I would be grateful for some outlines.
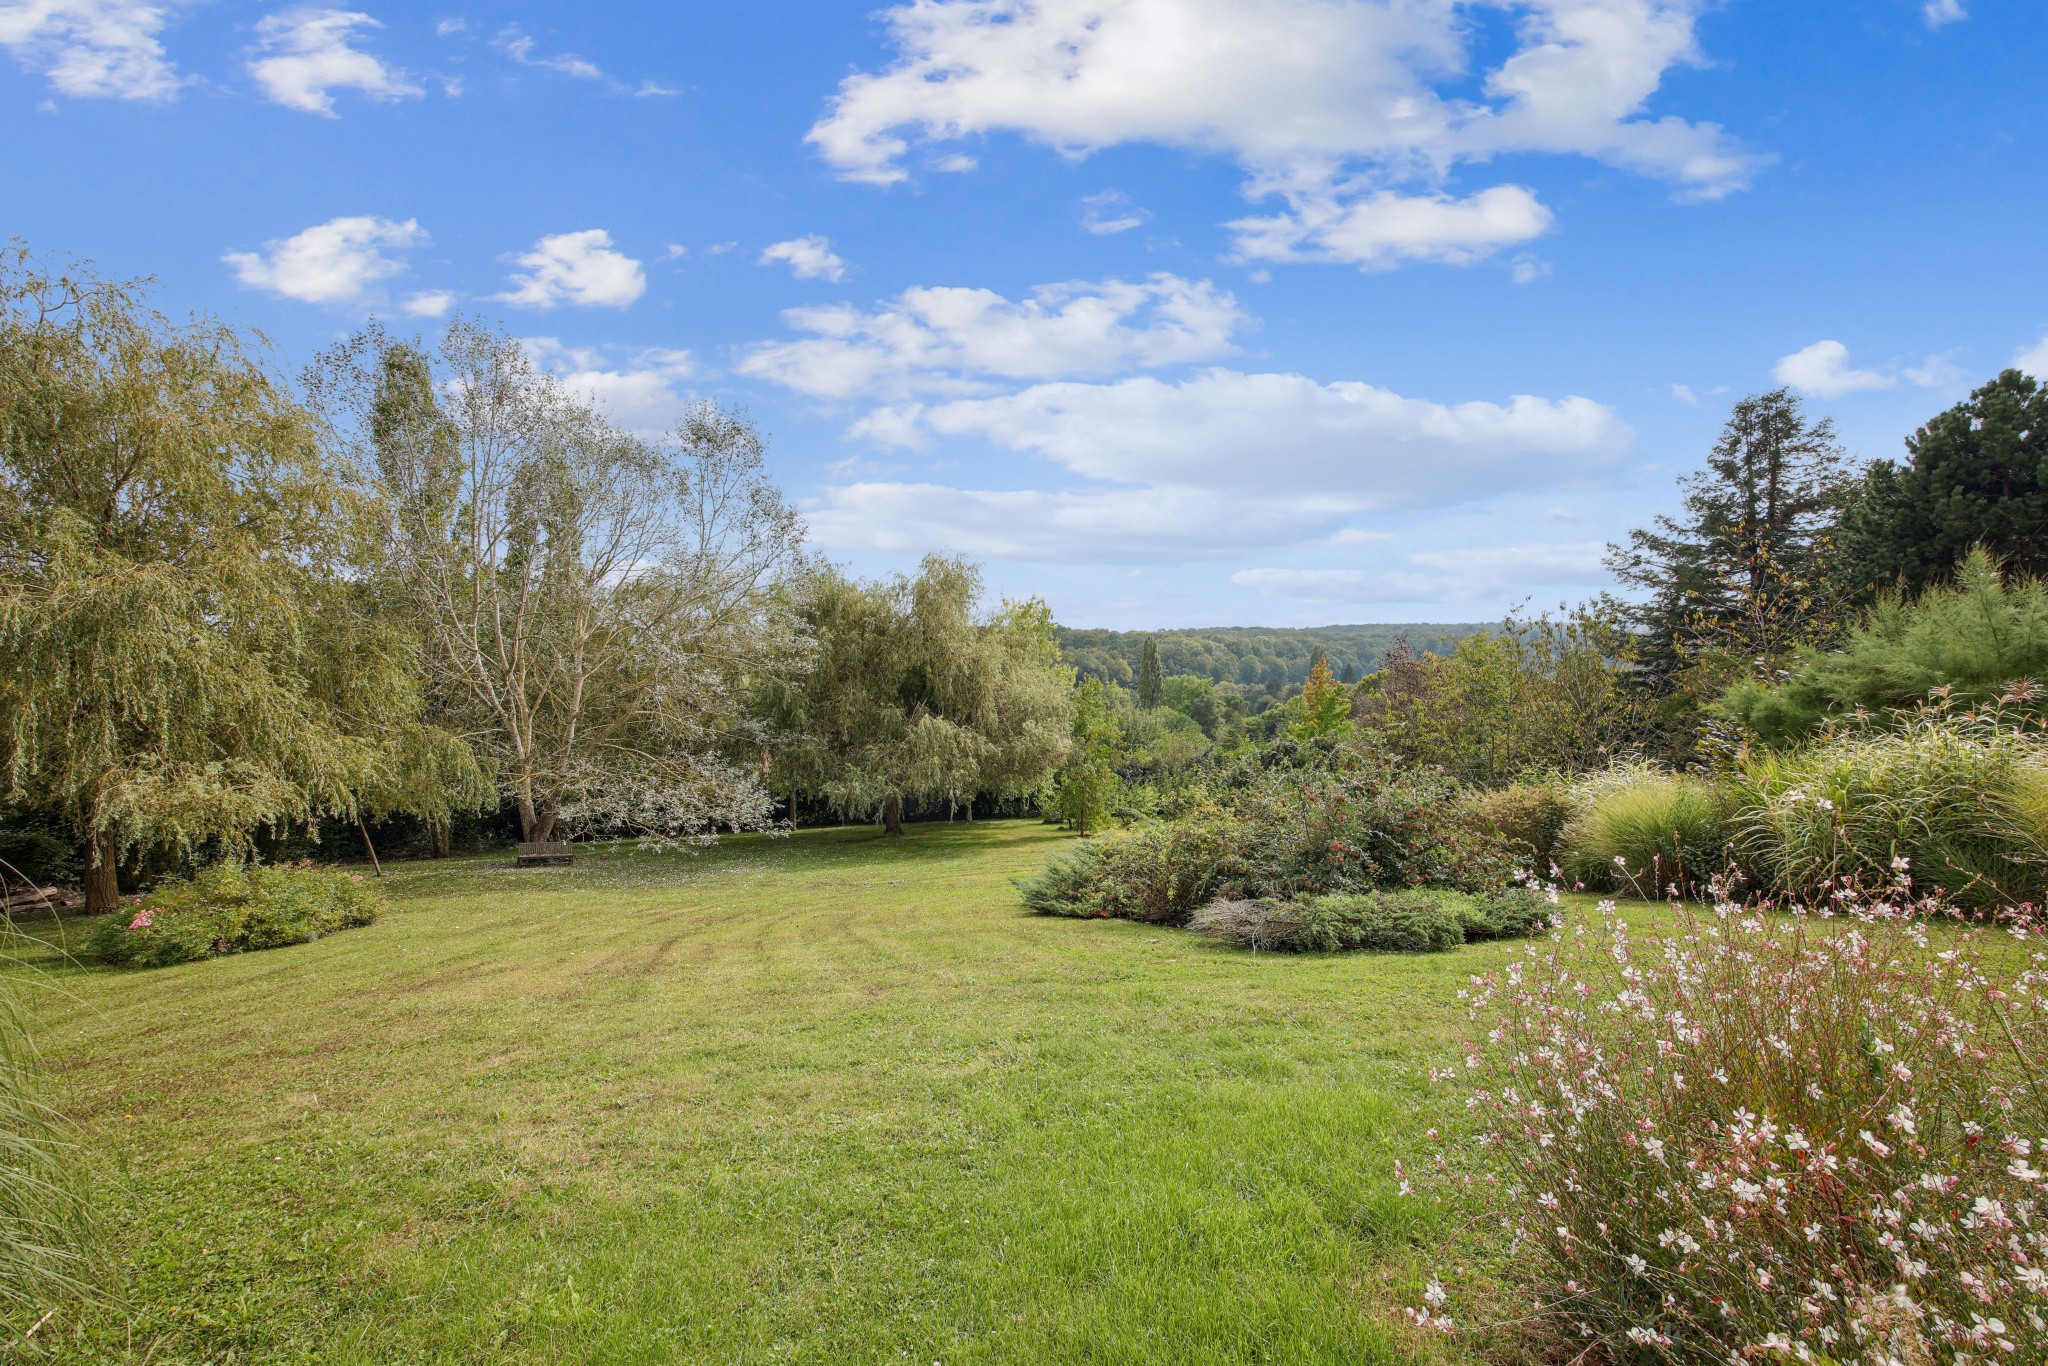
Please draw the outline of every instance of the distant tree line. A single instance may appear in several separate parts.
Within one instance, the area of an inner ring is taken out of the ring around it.
[[[1130,689],[1138,688],[1148,645],[1155,653],[1161,677],[1192,676],[1232,688],[1254,715],[1299,692],[1318,659],[1324,660],[1336,680],[1351,685],[1373,671],[1400,642],[1417,651],[1445,651],[1464,637],[1487,629],[1481,624],[1398,624],[1301,628],[1207,628],[1196,630],[1145,632],[1058,628],[1059,649],[1082,675]]]

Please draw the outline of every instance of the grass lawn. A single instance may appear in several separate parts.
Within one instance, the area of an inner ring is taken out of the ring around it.
[[[142,973],[43,964],[59,988],[36,996],[40,1036],[67,1106],[117,1182],[112,1239],[127,1304],[73,1325],[49,1346],[63,1360],[178,1362],[1369,1362],[1413,1359],[1389,1309],[1412,1295],[1427,1207],[1398,1195],[1392,1169],[1445,1104],[1422,1076],[1465,1022],[1455,996],[1469,975],[1515,951],[1496,944],[1430,957],[1254,958],[1171,930],[1026,916],[1011,885],[1066,837],[1034,822],[926,827],[893,842],[868,829],[731,841],[701,855],[585,854],[573,869],[515,871],[506,856],[398,866],[385,881],[395,908],[380,924],[301,947]]]

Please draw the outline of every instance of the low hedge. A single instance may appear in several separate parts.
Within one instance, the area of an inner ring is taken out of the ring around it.
[[[144,898],[141,908],[105,919],[88,943],[87,953],[100,962],[124,966],[155,967],[310,942],[331,933],[372,923],[388,905],[359,875],[307,865],[261,866],[222,862],[188,880],[163,885]]]
[[[1535,894],[1518,889],[1476,897],[1445,890],[1415,889],[1314,897],[1291,901],[1268,899],[1215,901],[1195,912],[1187,925],[1193,931],[1256,951],[1335,953],[1357,951],[1413,953],[1444,952],[1467,942],[1534,935],[1549,924],[1548,908]]]

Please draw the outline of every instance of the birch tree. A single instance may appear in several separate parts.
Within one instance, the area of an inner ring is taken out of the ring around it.
[[[536,368],[515,339],[459,319],[433,349],[373,327],[323,357],[307,380],[332,437],[385,496],[385,576],[405,599],[422,640],[435,705],[490,758],[529,842],[574,832],[689,834],[762,825],[771,806],[754,770],[726,760],[751,686],[792,666],[801,642],[772,589],[801,558],[801,524],[764,472],[762,438],[744,418],[701,404],[670,434],[653,442],[619,430]]]

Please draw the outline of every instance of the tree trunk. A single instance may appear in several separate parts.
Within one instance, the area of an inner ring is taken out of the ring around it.
[[[452,823],[445,821],[439,821],[432,826],[433,856],[437,859],[445,859],[451,856]]]
[[[887,801],[884,811],[884,821],[886,832],[891,835],[902,835],[904,831],[902,816],[902,797],[892,795]]]
[[[552,802],[543,802],[537,806],[529,797],[521,796],[516,803],[520,822],[522,842],[531,843],[546,842],[553,839],[559,813]]]
[[[788,800],[788,818],[792,831],[796,828],[798,817],[798,795],[796,789],[792,787]]]
[[[118,882],[118,846],[113,832],[103,832],[92,839],[89,845],[88,865],[84,879],[85,900],[84,915],[110,914],[119,909],[120,902]]]
[[[973,804],[974,799],[972,795],[969,795],[964,802],[964,817],[966,823],[971,824],[974,822]]]
[[[372,863],[375,874],[378,878],[382,877],[381,865],[369,832],[363,820],[358,815],[356,822],[363,843]]]

